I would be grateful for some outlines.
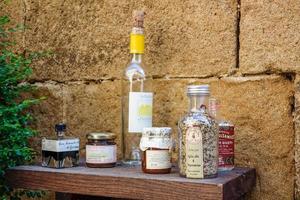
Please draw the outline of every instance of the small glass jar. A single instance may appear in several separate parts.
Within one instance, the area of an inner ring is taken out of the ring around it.
[[[171,172],[171,156],[173,143],[171,137],[171,128],[167,127],[153,127],[151,128],[144,128],[143,130],[142,137],[140,143],[140,148],[142,151],[142,170],[144,173],[155,174],[166,174]]]
[[[190,101],[190,106],[188,114],[181,119],[178,124],[179,128],[179,167],[181,176],[189,178],[210,178],[217,177],[218,169],[218,124],[208,113],[208,101],[210,93],[209,85],[192,85],[188,87],[187,94]]]
[[[85,137],[87,138],[86,149],[86,165],[87,167],[96,168],[108,168],[115,167],[117,159],[117,148],[116,144],[114,140],[116,137],[116,135],[112,133],[90,133]]]

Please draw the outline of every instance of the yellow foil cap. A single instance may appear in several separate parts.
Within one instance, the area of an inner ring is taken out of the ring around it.
[[[130,36],[130,53],[136,53],[143,54],[144,52],[144,43],[145,39],[143,34],[135,34],[131,33]]]

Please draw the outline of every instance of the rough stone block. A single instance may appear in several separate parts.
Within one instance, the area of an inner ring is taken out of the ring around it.
[[[295,167],[296,171],[295,180],[295,195],[296,195],[295,199],[299,199],[300,197],[300,79],[299,75],[296,76],[295,85],[295,111],[294,116],[295,134]]]
[[[85,157],[85,147],[86,139],[85,137],[87,133],[100,131],[105,132],[112,132],[117,134],[117,143],[120,147],[121,137],[121,116],[120,85],[120,81],[105,81],[100,83],[71,82],[67,84],[57,84],[50,82],[37,84],[37,91],[32,95],[35,97],[45,97],[47,98],[40,103],[32,108],[32,112],[36,119],[34,123],[34,128],[39,131],[40,135],[36,138],[33,138],[31,142],[33,147],[37,150],[38,153],[37,162],[39,158],[41,149],[41,138],[44,137],[55,136],[54,126],[56,123],[63,122],[67,124],[67,131],[66,136],[70,136],[79,137],[81,146],[81,157]],[[119,156],[122,154],[119,148]]]
[[[84,149],[86,141],[86,134],[92,132],[112,132],[117,134],[117,138],[116,141],[118,145],[119,149],[118,148],[119,157],[121,154],[120,148],[121,136],[121,116],[120,85],[120,81],[106,81],[99,83],[89,83],[89,84],[80,82],[78,83],[69,83],[66,87],[64,95],[65,96],[66,112],[66,116],[65,120],[68,125],[69,129],[69,134],[80,138],[81,144],[81,156],[85,156],[84,153]]]
[[[236,35],[236,10],[237,4],[236,0],[216,1],[209,1],[203,0],[199,1],[191,0],[183,2],[179,0],[164,0],[159,2],[153,1],[120,1],[116,0],[102,1],[71,1],[45,0],[43,1],[28,1],[26,9],[26,24],[31,28],[26,33],[26,47],[31,50],[53,50],[54,56],[50,59],[44,59],[35,65],[35,75],[32,79],[43,80],[83,80],[90,79],[95,80],[116,77],[120,77],[130,59],[128,48],[131,25],[131,14],[134,9],[143,9],[147,12],[145,25],[146,31],[146,48],[145,63],[151,70],[154,76],[169,76],[194,77],[226,74],[229,68],[235,67]]]
[[[221,101],[222,108],[221,113],[227,119],[231,121],[235,124],[235,130],[236,148],[235,153],[236,157],[235,161],[237,166],[248,166],[257,168],[257,185],[251,199],[262,199],[266,200],[281,199],[293,199],[294,173],[293,149],[294,143],[294,138],[291,100],[293,95],[293,86],[291,82],[282,77],[276,76],[257,76],[259,77],[239,78],[209,79],[202,80],[196,79],[183,79],[155,80],[154,84],[155,98],[155,115],[154,126],[172,126],[176,137],[177,129],[176,124],[179,119],[187,111],[188,105],[186,94],[186,85],[191,84],[208,83],[211,85],[212,95]]]
[[[35,84],[36,89],[31,96],[35,98],[39,98],[43,97],[47,99],[43,100],[38,104],[33,106],[30,110],[35,119],[33,123],[33,128],[37,130],[39,134],[39,137],[32,138],[31,143],[32,147],[36,150],[37,154],[36,162],[40,162],[41,148],[41,138],[44,137],[55,136],[55,132],[54,128],[55,124],[59,123],[64,121],[63,110],[64,109],[63,104],[63,99],[62,86],[49,81],[48,83],[41,83]]]
[[[22,1],[18,0],[14,0],[16,1],[2,1],[0,4],[0,8],[1,16],[7,16],[10,18],[10,22],[8,23],[6,27],[9,28],[16,28],[17,26],[21,27],[24,23],[24,19],[25,13],[24,14],[25,6]],[[9,35],[10,39],[10,41],[14,41],[15,45],[13,46],[13,50],[14,50],[21,53],[24,49],[25,44],[24,41],[24,33],[22,29],[20,29],[20,30]]]
[[[240,37],[240,66],[242,73],[249,74],[268,72],[289,72],[300,71],[300,39],[299,35],[300,25],[300,1],[289,0],[285,1],[276,0],[272,1],[266,0],[243,0],[241,3]]]

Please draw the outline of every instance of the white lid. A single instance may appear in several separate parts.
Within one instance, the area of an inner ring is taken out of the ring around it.
[[[144,128],[143,130],[142,137],[140,143],[140,149],[143,151],[147,150],[148,148],[152,148],[171,149],[173,145],[173,143],[171,137],[172,129],[169,127],[153,127],[149,128]]]

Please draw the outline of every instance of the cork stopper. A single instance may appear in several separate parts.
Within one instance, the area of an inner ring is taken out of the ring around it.
[[[133,12],[133,26],[139,28],[143,28],[145,12],[141,10],[136,10],[134,11]]]

